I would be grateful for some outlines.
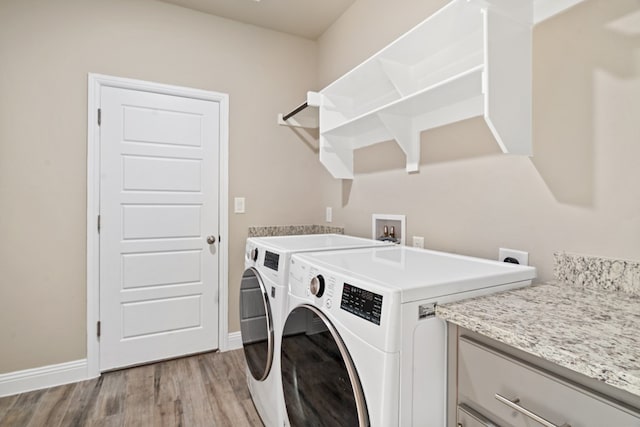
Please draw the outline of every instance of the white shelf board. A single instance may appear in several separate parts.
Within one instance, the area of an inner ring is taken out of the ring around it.
[[[366,112],[413,94],[438,81],[457,74],[469,66],[483,64],[483,48],[482,37],[484,22],[480,9],[468,6],[467,0],[455,0],[445,6],[386,47],[323,89],[321,93],[325,98],[323,109],[334,111],[348,120],[359,116]],[[335,127],[331,119],[328,126]]]
[[[453,0],[420,23],[396,40],[382,49],[341,77],[323,89],[321,93],[328,96],[345,94],[353,91],[356,87],[357,82],[361,80],[362,76],[370,74],[374,71],[379,69],[378,59],[388,60],[409,66],[415,65],[425,58],[433,56],[467,38],[472,34],[482,30],[482,16],[478,8],[471,8],[467,6],[468,0]],[[363,90],[368,91],[373,90],[370,86],[364,85]]]
[[[326,136],[355,137],[376,123],[376,115],[380,113],[404,116],[413,116],[425,114],[462,101],[482,95],[483,87],[482,81],[483,75],[483,66],[477,66],[458,75],[424,89],[411,96],[395,101],[329,129],[320,132]]]
[[[353,150],[393,139],[397,142],[406,155],[406,172],[415,172],[419,169],[420,153],[420,133],[425,130],[484,114],[483,77],[483,66],[477,66],[463,73],[408,97],[379,108],[325,132],[321,132],[321,161],[334,177],[345,179],[353,179]]]

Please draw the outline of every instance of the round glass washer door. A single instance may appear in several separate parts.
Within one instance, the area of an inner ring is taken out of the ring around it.
[[[300,333],[282,336],[281,364],[283,389],[287,413],[291,426],[370,426],[366,403],[360,381],[356,369],[347,349],[339,334],[328,318],[316,307],[309,305],[301,305],[289,314],[284,328],[299,329],[287,323],[299,322],[301,309],[307,315],[306,330]]]
[[[267,378],[273,362],[274,344],[274,335],[272,314],[267,290],[259,272],[252,267],[245,270],[242,279],[240,290],[240,317],[242,342],[246,361],[250,372],[255,380],[262,381]]]

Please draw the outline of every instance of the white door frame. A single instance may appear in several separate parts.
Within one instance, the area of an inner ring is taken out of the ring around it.
[[[100,377],[99,350],[99,341],[97,335],[97,323],[99,319],[99,269],[100,265],[99,248],[99,236],[97,226],[97,218],[99,213],[100,191],[100,134],[97,111],[100,106],[101,87],[106,86],[219,102],[220,106],[219,205],[219,289],[218,293],[219,315],[218,323],[219,333],[219,350],[224,351],[229,348],[228,337],[228,164],[229,97],[227,94],[111,76],[89,73],[88,77],[87,146],[87,287],[86,291],[87,305],[87,378]]]

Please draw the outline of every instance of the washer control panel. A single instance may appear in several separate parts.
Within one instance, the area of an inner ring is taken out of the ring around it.
[[[345,282],[342,289],[342,295],[340,308],[346,311],[371,322],[377,325],[380,325],[383,298],[382,295],[354,286]]]
[[[265,251],[264,266],[271,269],[275,271],[278,271],[279,260],[280,256],[279,254],[268,251]]]
[[[293,254],[289,263],[288,311],[294,311],[299,305],[307,304],[318,308],[338,328],[343,328],[374,347],[390,353],[400,352],[401,334],[397,333],[401,325],[401,309],[400,292],[395,288],[378,284],[373,281],[365,280],[344,270],[332,269],[314,263],[319,254]]]

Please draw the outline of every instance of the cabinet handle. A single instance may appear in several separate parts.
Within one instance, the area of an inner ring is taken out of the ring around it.
[[[518,404],[520,400],[519,398],[515,398],[514,400],[510,400],[496,393],[495,398],[502,403],[517,411],[541,424],[546,427],[571,427],[569,424],[565,423],[559,426],[550,422],[542,417],[519,405]]]

